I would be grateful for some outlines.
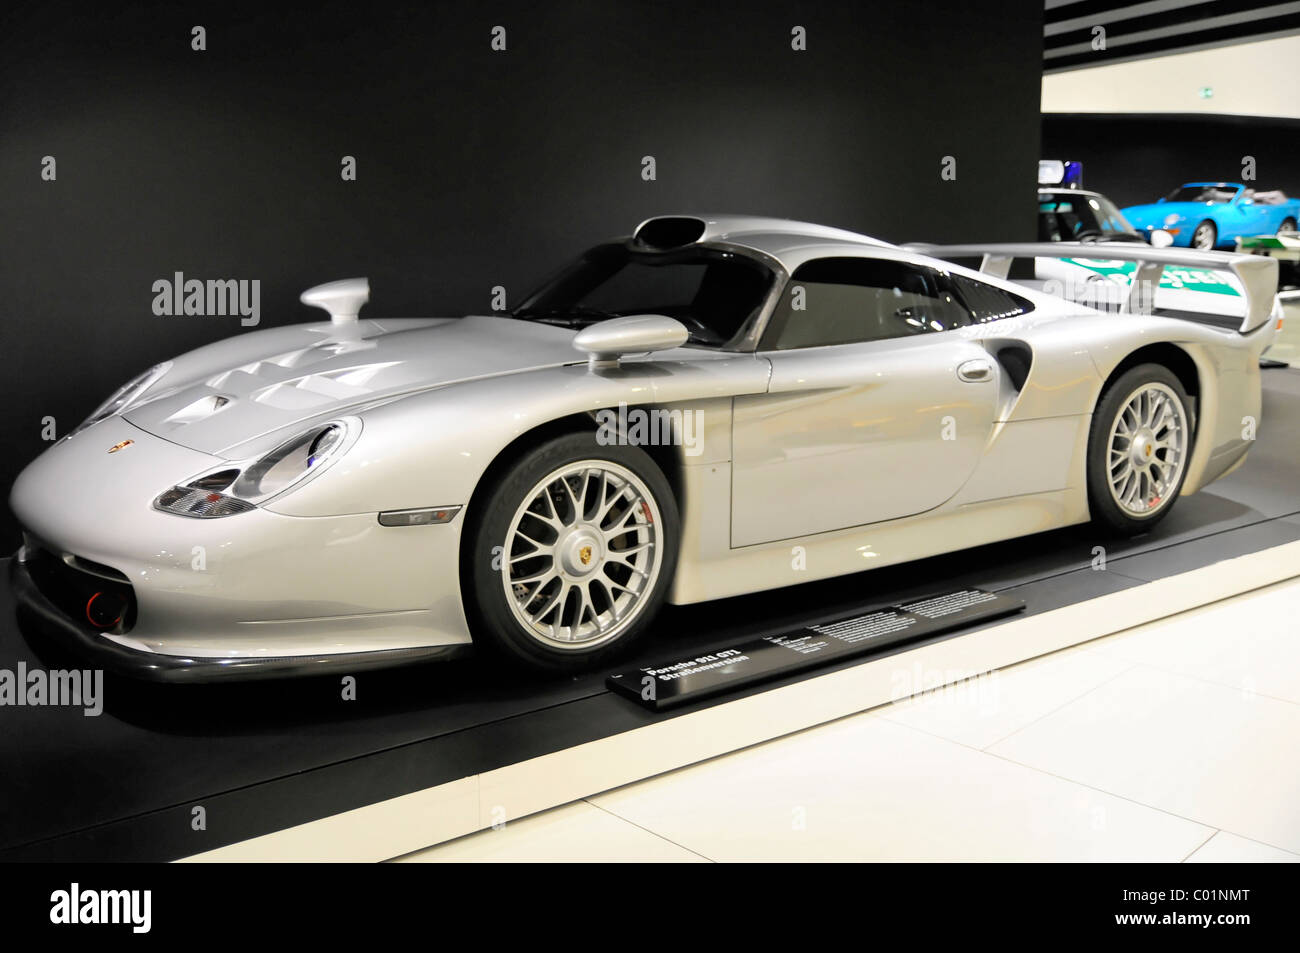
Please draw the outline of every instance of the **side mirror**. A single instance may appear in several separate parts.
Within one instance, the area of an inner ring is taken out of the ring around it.
[[[300,295],[300,301],[305,304],[326,310],[330,315],[332,322],[336,325],[356,324],[361,307],[368,302],[370,290],[367,278],[352,278],[327,283],[309,288]]]
[[[588,354],[589,366],[593,368],[615,366],[621,357],[630,354],[672,349],[684,345],[690,334],[682,323],[667,316],[648,314],[609,319],[588,327],[574,337],[573,347]]]
[[[1172,233],[1163,229],[1155,229],[1150,234],[1150,243],[1152,247],[1162,248],[1171,246],[1174,242],[1174,237]]]

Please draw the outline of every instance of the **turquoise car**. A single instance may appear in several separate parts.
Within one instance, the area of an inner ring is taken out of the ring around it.
[[[1234,247],[1238,237],[1295,233],[1300,215],[1300,200],[1289,198],[1281,190],[1261,191],[1239,183],[1199,182],[1183,185],[1155,203],[1124,208],[1123,215],[1142,234],[1150,238],[1152,231],[1163,230],[1171,234],[1174,245],[1204,250]]]

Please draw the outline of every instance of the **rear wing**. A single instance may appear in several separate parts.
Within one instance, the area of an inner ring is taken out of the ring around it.
[[[1143,313],[1143,305],[1152,301],[1166,266],[1172,265],[1212,270],[1230,271],[1240,281],[1246,301],[1246,313],[1238,333],[1247,334],[1265,325],[1270,319],[1278,286],[1278,265],[1275,259],[1255,255],[1159,248],[1133,243],[1055,243],[1050,242],[953,245],[915,243],[904,245],[907,250],[941,259],[981,257],[980,272],[1006,279],[1013,260],[1020,258],[1053,258],[1108,259],[1137,262],[1123,310],[1134,313]]]

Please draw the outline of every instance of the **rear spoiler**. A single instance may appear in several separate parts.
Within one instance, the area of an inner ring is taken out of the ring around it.
[[[1151,302],[1166,266],[1174,265],[1213,270],[1227,270],[1236,275],[1245,293],[1247,312],[1238,333],[1247,334],[1265,325],[1271,316],[1278,285],[1278,265],[1275,259],[1263,256],[1222,252],[1207,252],[1124,243],[1054,243],[1050,242],[954,245],[915,243],[904,245],[907,250],[941,259],[981,257],[980,272],[1006,279],[1013,260],[1019,258],[1055,258],[1106,259],[1137,262],[1137,266],[1124,308],[1127,312],[1139,312],[1142,302]]]

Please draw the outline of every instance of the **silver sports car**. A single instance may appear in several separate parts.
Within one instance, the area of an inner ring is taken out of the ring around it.
[[[663,602],[690,603],[797,584],[1084,522],[1122,533],[1144,532],[1176,503],[1244,462],[1260,416],[1259,355],[1275,333],[1276,262],[1268,258],[1117,245],[1106,254],[1139,263],[1126,313],[1102,313],[1005,279],[1011,259],[1069,255],[1072,246],[898,247],[838,229],[758,217],[652,217],[628,236],[590,249],[511,312],[453,319],[359,319],[370,290],[364,278],[331,283],[304,293],[331,321],[255,331],[201,348],[143,372],[24,470],[10,499],[26,535],[13,571],[19,596],[69,641],[110,667],[165,681],[358,669],[445,655],[478,643],[515,662],[553,671],[591,665],[642,636]],[[1155,315],[1143,305],[1167,264],[1232,271],[1249,299],[1245,321],[1228,328]],[[943,259],[979,258],[977,271]]]

